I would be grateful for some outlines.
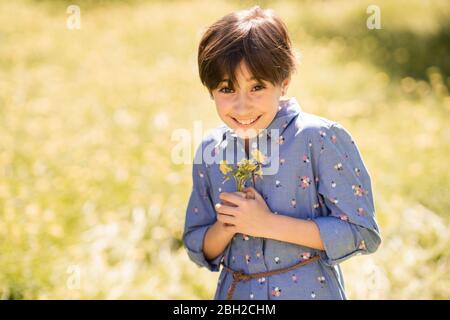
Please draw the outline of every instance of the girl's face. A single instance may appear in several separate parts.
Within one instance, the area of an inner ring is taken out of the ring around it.
[[[274,86],[269,82],[266,81],[260,82],[252,77],[245,63],[241,62],[238,67],[236,73],[236,82],[234,90],[228,87],[227,79],[223,79],[217,88],[211,92],[215,102],[217,111],[219,116],[226,125],[235,131],[238,136],[243,139],[247,139],[255,137],[260,131],[268,127],[274,118],[278,110],[279,102],[280,97],[284,95],[290,82],[290,78],[284,80],[281,85]]]

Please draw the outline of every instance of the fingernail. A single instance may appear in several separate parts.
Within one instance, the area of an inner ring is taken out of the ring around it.
[[[220,203],[216,203],[215,206],[216,208],[220,208],[221,206],[221,204]]]

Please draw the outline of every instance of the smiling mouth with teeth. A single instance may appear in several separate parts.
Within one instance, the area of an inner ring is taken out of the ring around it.
[[[261,116],[261,115],[256,118],[245,120],[239,120],[233,117],[232,117],[234,121],[241,125],[243,125],[247,126],[252,124],[258,120]]]

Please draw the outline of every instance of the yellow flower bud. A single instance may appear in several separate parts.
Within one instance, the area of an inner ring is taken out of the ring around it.
[[[251,153],[252,155],[258,163],[264,163],[266,158],[264,154],[258,149],[253,149]]]
[[[222,174],[226,175],[227,173],[232,171],[232,168],[227,164],[225,160],[221,160],[220,163],[219,167],[221,172],[222,172]]]

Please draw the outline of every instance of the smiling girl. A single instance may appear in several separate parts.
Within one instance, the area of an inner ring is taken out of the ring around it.
[[[194,161],[192,174],[193,187],[187,207],[183,241],[191,261],[212,271],[221,271],[214,299],[346,299],[343,276],[339,264],[355,255],[375,253],[382,241],[375,215],[370,176],[351,134],[339,123],[303,111],[295,98],[285,98],[296,65],[296,61],[285,24],[270,10],[263,10],[257,6],[250,9],[230,13],[210,26],[201,39],[198,55],[200,78],[214,101],[219,116],[224,124],[203,140],[196,153],[195,159],[202,159],[209,146],[214,145],[214,153],[225,155],[236,146],[241,146],[247,159],[251,157],[250,147],[258,149],[262,141],[268,141],[278,149],[277,157],[271,156],[270,161],[278,165],[276,172],[257,178],[240,193],[232,182],[225,183],[218,162]]]

